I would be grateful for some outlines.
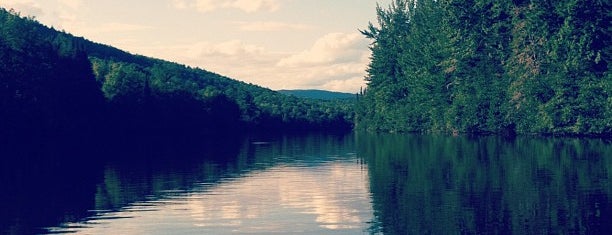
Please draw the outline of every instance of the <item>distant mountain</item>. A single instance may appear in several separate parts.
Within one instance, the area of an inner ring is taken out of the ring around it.
[[[353,99],[357,95],[349,93],[336,92],[321,90],[309,89],[307,90],[279,90],[278,92],[282,93],[282,94],[294,96],[300,98],[305,98],[325,100],[349,99]]]

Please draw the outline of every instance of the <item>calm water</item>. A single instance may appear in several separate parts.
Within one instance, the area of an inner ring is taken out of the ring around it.
[[[90,150],[85,151],[47,148],[42,151],[16,151],[11,158],[5,156],[1,163],[0,234],[38,234],[61,233],[92,234],[460,234],[601,234],[612,229],[612,148],[609,140],[587,139],[521,137],[510,139],[495,137],[467,137],[353,134],[343,135],[312,134],[295,136],[256,136],[234,139],[220,138],[213,141],[195,141],[169,146],[161,142],[142,143],[135,146],[121,146],[119,151]]]

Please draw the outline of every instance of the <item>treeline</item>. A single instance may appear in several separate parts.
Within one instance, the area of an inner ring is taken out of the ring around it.
[[[368,87],[360,99],[356,125],[361,129],[394,132],[530,133],[576,135],[612,135],[612,78],[609,72],[610,48],[610,2],[595,0],[548,0],[544,1],[526,0],[396,0],[387,8],[377,7],[378,21],[376,25],[371,23],[362,33],[373,41],[371,46],[372,58],[367,77]]]
[[[352,128],[352,103],[341,101],[325,101],[302,99],[284,95],[268,89],[230,79],[198,68],[192,68],[166,61],[135,55],[46,27],[29,17],[23,17],[11,10],[0,9],[0,136],[4,139],[12,139],[20,135],[30,139],[34,136],[77,136],[89,133],[123,135],[129,134],[160,135],[176,134],[180,135],[201,134],[209,135],[237,131],[273,131],[326,129],[345,130]]]
[[[98,122],[104,109],[104,100],[103,95],[95,81],[88,58],[82,51],[72,51],[64,50],[60,44],[45,40],[34,27],[28,25],[33,23],[32,19],[26,19],[2,10],[0,14],[0,140],[9,139],[26,139],[32,141],[48,138],[50,134],[58,136],[78,136],[95,130],[98,126],[92,124]]]
[[[289,96],[261,87],[237,81],[200,69],[196,69],[169,62],[159,61],[149,66],[144,66],[136,63],[108,60],[91,57],[92,67],[97,81],[113,109],[120,111],[118,119],[127,120],[132,123],[125,123],[130,127],[151,130],[160,129],[166,131],[171,130],[183,133],[189,130],[218,131],[244,130],[291,131],[333,129],[338,130],[350,130],[352,126],[352,103],[348,101],[324,101],[304,99]]]

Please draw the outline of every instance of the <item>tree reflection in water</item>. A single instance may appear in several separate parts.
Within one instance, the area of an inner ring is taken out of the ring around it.
[[[452,234],[456,233],[479,234],[598,234],[611,230],[612,208],[610,201],[612,193],[612,149],[608,140],[591,139],[519,137],[515,139],[506,139],[499,137],[453,137],[429,135],[383,135],[357,134],[358,152],[368,165],[375,215],[372,231],[387,234]]]

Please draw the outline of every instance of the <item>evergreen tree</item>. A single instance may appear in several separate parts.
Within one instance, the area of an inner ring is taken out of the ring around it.
[[[469,0],[419,1],[395,0],[387,10],[377,6],[378,25],[371,24],[362,33],[372,40],[372,59],[368,71],[368,87],[361,98],[356,121],[359,128],[386,131],[505,133],[587,134],[606,135],[612,132],[610,92],[611,80],[608,67],[610,38],[606,23],[610,23],[609,2],[592,0],[530,1]]]

